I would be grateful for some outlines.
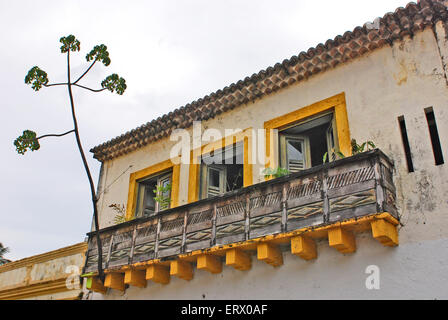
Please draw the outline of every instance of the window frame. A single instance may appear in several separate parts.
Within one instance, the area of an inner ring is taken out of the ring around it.
[[[280,134],[279,137],[280,141],[279,146],[279,158],[280,156],[279,162],[282,167],[287,169],[292,172],[289,167],[289,159],[288,150],[287,146],[289,141],[298,140],[302,142],[303,151],[302,151],[304,159],[303,162],[304,162],[302,170],[307,169],[311,167],[311,162],[310,145],[309,138],[303,135]]]
[[[199,200],[200,192],[200,179],[201,163],[200,158],[204,154],[217,150],[224,149],[229,146],[235,144],[242,143],[243,147],[243,187],[249,186],[253,184],[252,146],[253,141],[252,134],[252,126],[216,141],[211,142],[193,150],[190,153],[189,181],[188,188],[188,204]],[[195,157],[198,160],[193,161]]]
[[[155,188],[162,185],[169,179],[169,182],[172,186],[172,179],[173,175],[172,170],[167,171],[159,173],[137,180],[137,191],[136,206],[134,214],[135,217],[147,217],[144,213],[146,206],[147,188],[150,187],[143,182],[150,180],[155,180]],[[170,208],[172,203],[170,203],[167,208],[161,208],[159,203],[154,200],[154,212],[151,214],[153,215],[157,213]],[[171,190],[169,193],[170,201],[171,202]],[[141,191],[143,194],[141,200],[140,198]],[[141,205],[144,208],[140,208]],[[157,194],[154,196],[158,196]]]
[[[200,174],[199,194],[199,198],[202,199],[226,193],[227,191],[227,182],[228,168],[224,165],[231,165],[224,162],[229,158],[224,157],[228,151],[232,149],[232,156],[237,158],[238,156],[237,148],[241,148],[242,153],[243,157],[243,163],[238,163],[243,166],[243,176],[244,174],[244,146],[242,142],[235,142],[237,143],[230,144],[223,148],[219,149],[215,149],[213,152],[213,155],[220,154],[222,163],[223,166],[214,163],[210,164],[202,163],[201,160],[199,176]],[[213,170],[219,172],[219,186],[216,194],[209,195],[209,187],[210,171]],[[244,176],[243,178],[243,187],[244,185]]]
[[[129,220],[135,217],[137,201],[138,186],[138,182],[155,175],[162,174],[165,172],[172,170],[171,189],[171,195],[170,208],[178,207],[179,203],[179,193],[180,171],[180,164],[174,164],[171,159],[169,159],[130,174],[129,183],[128,199],[127,203],[126,216],[126,220]]]
[[[336,95],[307,106],[298,109],[278,117],[269,120],[264,123],[265,135],[265,145],[266,149],[265,153],[266,159],[265,168],[275,168],[279,166],[280,161],[279,156],[280,151],[279,142],[278,131],[285,129],[302,121],[308,120],[332,111],[334,116],[334,124],[337,129],[333,131],[337,133],[336,139],[340,151],[346,156],[352,156],[350,132],[346,105],[345,92]]]

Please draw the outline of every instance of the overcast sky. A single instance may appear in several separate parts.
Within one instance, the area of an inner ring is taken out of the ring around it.
[[[100,163],[92,158],[91,148],[175,109],[314,46],[407,4],[404,0],[346,1],[323,0],[269,1],[262,0],[146,1],[22,1],[0,0],[0,94],[1,98],[0,135],[0,241],[12,251],[5,257],[15,260],[81,242],[90,229],[92,213],[89,186],[73,136],[43,139],[39,151],[18,155],[12,142],[26,129],[35,130],[38,135],[63,132],[73,129],[67,92],[65,87],[54,87],[35,92],[24,83],[24,77],[30,68],[37,65],[48,73],[50,82],[66,81],[66,56],[60,53],[59,37],[74,34],[81,42],[81,52],[72,57],[74,77],[81,74],[88,65],[84,57],[95,45],[103,43],[108,46],[112,62],[108,68],[97,64],[82,83],[99,89],[101,80],[111,73],[117,73],[127,79],[128,89],[122,97],[108,92],[94,93],[75,88],[75,99],[81,136],[96,184],[98,177]]]

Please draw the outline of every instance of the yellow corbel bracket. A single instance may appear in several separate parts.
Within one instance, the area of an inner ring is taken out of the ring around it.
[[[317,258],[317,254],[316,245],[313,239],[310,238],[306,236],[300,235],[299,236],[293,237],[291,239],[291,253],[300,257],[306,260],[311,260]]]
[[[161,265],[160,265],[155,264],[148,266],[146,270],[146,280],[150,280],[154,282],[164,284],[168,284],[170,280],[170,272],[168,267]]]
[[[356,251],[356,243],[355,238],[352,232],[345,230],[340,227],[336,227],[328,230],[328,234],[329,246],[334,248],[338,250],[339,252],[344,253],[352,253]]]
[[[272,244],[266,243],[261,243],[257,245],[257,259],[265,262],[275,267],[279,266],[283,264],[283,260],[282,253],[278,247]]]
[[[125,291],[124,274],[122,273],[112,272],[114,273],[110,273],[106,274],[104,285],[105,287],[115,289],[121,291]]]
[[[87,277],[86,287],[88,290],[104,294],[106,294],[107,290],[107,289],[100,280],[97,276],[89,276],[91,277]]]
[[[130,269],[125,271],[124,282],[126,284],[142,288],[146,288],[147,282],[145,276],[145,270],[134,270]]]
[[[204,254],[197,257],[197,269],[204,270],[215,274],[223,272],[222,271],[222,263],[219,257],[217,256]]]
[[[233,248],[226,251],[226,265],[231,266],[238,270],[242,271],[251,269],[251,259],[250,255],[245,252],[241,250],[236,248]]]
[[[178,260],[175,260],[170,262],[170,275],[179,277],[180,278],[188,281],[192,279],[193,277],[193,268],[190,262]]]
[[[398,236],[397,226],[391,223],[384,219],[380,219],[371,221],[372,235],[377,240],[385,246],[398,246],[399,243]]]

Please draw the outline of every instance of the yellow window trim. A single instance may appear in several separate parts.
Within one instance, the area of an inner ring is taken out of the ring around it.
[[[266,130],[266,168],[271,167],[275,168],[278,164],[278,160],[276,156],[272,139],[272,130],[277,129],[281,129],[296,122],[300,121],[323,112],[333,109],[335,117],[337,135],[340,151],[346,156],[352,155],[350,134],[347,111],[346,106],[345,93],[343,92],[331,97],[288,113],[265,122],[264,127]]]
[[[199,188],[200,164],[193,163],[193,159],[215,150],[224,148],[230,145],[243,141],[243,186],[245,187],[253,184],[252,147],[252,127],[246,129],[225,137],[221,139],[202,146],[191,151],[190,154],[189,180],[188,187],[188,203],[194,202],[199,200]]]
[[[141,179],[164,171],[172,168],[172,178],[171,201],[171,207],[175,207],[179,205],[179,192],[180,170],[180,164],[174,164],[171,159],[169,159],[159,163],[135,172],[130,174],[129,190],[128,195],[127,207],[126,214],[126,220],[130,220],[135,216],[135,212],[137,192],[137,181]]]

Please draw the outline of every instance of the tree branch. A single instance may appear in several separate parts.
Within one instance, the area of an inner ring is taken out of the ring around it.
[[[56,83],[54,84],[43,84],[43,86],[48,87],[62,85],[67,85],[67,83]]]
[[[97,90],[86,87],[75,83],[71,84],[73,85],[87,90],[89,90],[93,92],[100,92],[106,90],[106,88],[98,89]]]
[[[25,139],[22,141],[26,142],[29,142],[37,140],[48,137],[61,137],[76,131],[73,129],[64,133],[58,134],[48,134],[37,137],[33,139]]]
[[[71,133],[76,131],[73,129],[71,130],[61,134],[48,134],[37,137],[34,139],[38,140],[42,138],[49,137],[59,137],[64,136],[70,133]]]
[[[74,82],[71,84],[75,85],[86,75],[93,66],[97,60],[95,59],[93,62],[85,72]]]

